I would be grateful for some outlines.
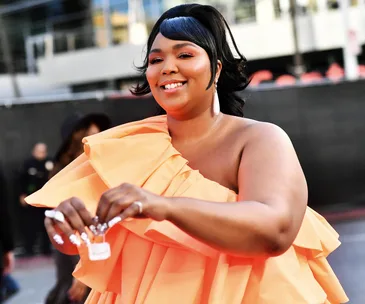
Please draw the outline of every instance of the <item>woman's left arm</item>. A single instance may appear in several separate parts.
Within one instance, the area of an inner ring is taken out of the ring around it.
[[[285,132],[275,125],[263,123],[252,126],[243,152],[239,170],[239,203],[216,203],[184,198],[169,198],[167,219],[189,234],[214,247],[234,254],[248,256],[254,255],[273,256],[283,253],[291,246],[300,228],[305,212],[307,204],[307,188],[306,181],[293,146]]]

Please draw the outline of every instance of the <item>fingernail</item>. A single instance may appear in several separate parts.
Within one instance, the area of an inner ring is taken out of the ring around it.
[[[55,211],[53,210],[46,210],[45,212],[45,216],[49,218],[54,218],[55,214]]]
[[[108,226],[105,222],[104,224],[98,224],[97,229],[98,229],[100,233],[104,233],[105,231],[106,229],[107,231]]]
[[[112,227],[121,221],[122,220],[120,216],[118,216],[114,218],[108,222],[109,229],[110,228]]]
[[[92,218],[92,220],[94,223],[98,223],[99,219],[99,217],[98,216],[94,216],[96,217]]]
[[[81,243],[77,236],[74,234],[70,235],[69,238],[70,242],[78,247],[82,244]]]
[[[95,235],[98,235],[97,229],[94,225],[90,225],[89,228],[91,232]]]
[[[64,243],[64,242],[61,236],[57,234],[56,233],[53,237],[54,241],[59,245],[63,245]]]
[[[62,223],[65,221],[65,218],[62,212],[58,211],[56,211],[54,215],[54,219]]]
[[[86,232],[82,232],[84,233],[81,233],[81,239],[88,245],[91,243],[88,236]]]

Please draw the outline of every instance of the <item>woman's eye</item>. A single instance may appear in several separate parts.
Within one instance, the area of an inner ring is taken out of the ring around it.
[[[181,53],[183,54],[179,54],[178,58],[185,59],[185,58],[189,58],[193,57],[193,55],[188,53]]]
[[[149,64],[155,64],[162,61],[162,59],[160,58],[152,58],[149,62]]]

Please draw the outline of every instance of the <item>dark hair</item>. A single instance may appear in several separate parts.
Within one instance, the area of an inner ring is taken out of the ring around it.
[[[151,92],[150,88],[145,75],[148,65],[148,55],[156,36],[160,33],[165,37],[172,40],[182,40],[189,41],[203,48],[208,54],[211,64],[211,78],[209,83],[207,89],[213,84],[217,69],[217,60],[222,61],[222,69],[217,86],[217,89],[220,102],[220,108],[223,113],[243,117],[243,112],[244,100],[235,93],[245,89],[249,83],[249,79],[246,73],[246,65],[247,61],[244,56],[240,53],[230,29],[224,17],[212,6],[196,4],[184,4],[172,8],[164,13],[155,24],[150,34],[147,44],[147,53],[142,66],[137,69],[143,74],[143,82],[138,84],[131,91],[134,95],[139,96],[145,95]],[[226,37],[226,29],[228,30],[231,40],[239,58],[235,58],[231,50]]]

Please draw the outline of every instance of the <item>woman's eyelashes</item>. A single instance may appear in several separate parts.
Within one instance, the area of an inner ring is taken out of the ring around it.
[[[152,65],[162,61],[162,58],[152,58],[151,60],[150,58],[149,64],[151,64]]]
[[[187,53],[182,53],[177,56],[178,59],[187,59],[193,57],[193,54]],[[164,60],[160,57],[154,57],[156,58],[152,58],[149,60],[149,64],[152,65],[163,61]]]
[[[189,53],[182,53],[178,55],[178,58],[183,59],[185,59],[193,57],[193,55]]]

